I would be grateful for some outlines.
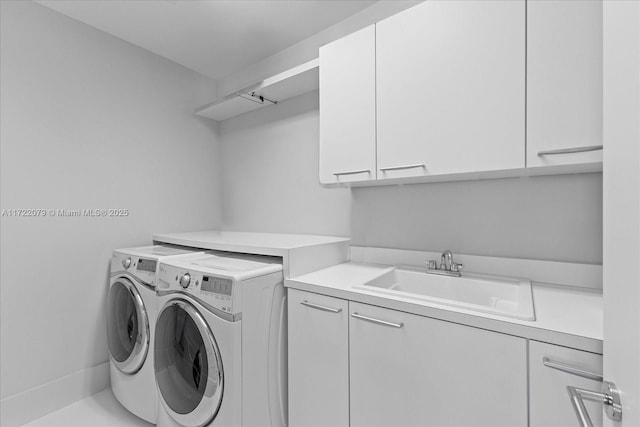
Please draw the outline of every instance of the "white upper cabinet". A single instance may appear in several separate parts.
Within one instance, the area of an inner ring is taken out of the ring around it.
[[[375,27],[372,25],[320,48],[320,152],[319,165],[320,182],[324,184],[376,179],[376,145],[375,62]]]
[[[527,27],[527,167],[602,162],[602,150],[595,149],[602,146],[602,36],[602,1],[558,0],[554,1],[528,0]],[[596,151],[579,151],[589,149]]]
[[[523,168],[525,163],[525,1],[427,1],[376,24],[377,151],[377,179]],[[368,81],[368,75],[358,77]]]
[[[533,167],[532,173],[582,172],[597,169],[602,163],[602,0],[444,1],[426,1],[321,48],[320,57],[320,181],[325,184],[348,182],[363,186],[372,181],[403,178],[408,182],[459,179],[450,175],[488,177],[497,175],[516,176]]]

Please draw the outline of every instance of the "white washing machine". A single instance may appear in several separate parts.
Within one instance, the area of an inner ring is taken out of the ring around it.
[[[159,261],[173,257],[183,257],[204,252],[164,245],[150,246],[115,250],[112,256],[110,286],[108,296],[107,319],[107,336],[110,353],[110,371],[111,385],[114,395],[122,405],[135,415],[147,421],[156,423],[158,400],[153,368],[153,337],[158,306],[155,288]]]
[[[160,264],[157,291],[160,305],[155,336],[155,372],[161,405],[158,416],[158,426],[177,426],[190,427],[213,426],[217,427],[286,426],[286,371],[285,298],[281,258],[220,252],[210,252],[204,255],[187,259],[172,259]]]

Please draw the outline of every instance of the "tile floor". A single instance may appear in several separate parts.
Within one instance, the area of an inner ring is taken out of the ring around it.
[[[138,418],[127,411],[115,398],[110,388],[102,391],[45,416],[25,424],[24,427],[87,427],[110,426],[133,427],[150,427],[154,425]]]

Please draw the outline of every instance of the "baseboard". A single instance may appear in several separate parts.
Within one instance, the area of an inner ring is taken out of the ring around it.
[[[99,365],[82,370],[14,395],[5,398],[0,401],[0,427],[19,426],[53,412],[100,391],[109,386],[109,363],[105,362]]]

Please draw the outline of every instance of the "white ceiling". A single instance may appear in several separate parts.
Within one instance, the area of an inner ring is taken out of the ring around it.
[[[371,0],[205,0],[201,1],[189,0],[41,0],[37,3],[101,30],[215,79],[220,79],[278,52],[338,22],[375,3]]]

